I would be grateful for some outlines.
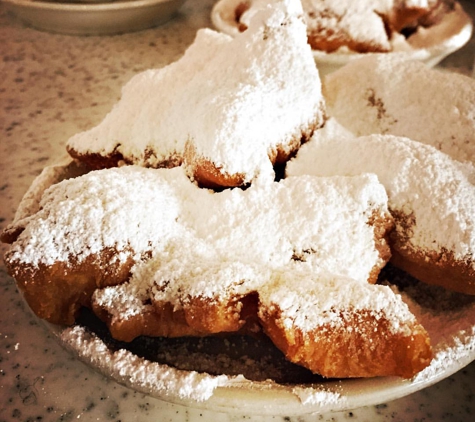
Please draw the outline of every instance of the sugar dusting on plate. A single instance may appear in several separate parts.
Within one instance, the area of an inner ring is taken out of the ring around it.
[[[396,398],[402,396],[401,391],[412,393],[436,382],[461,369],[475,357],[475,298],[447,291],[437,286],[430,286],[411,281],[407,283],[403,281],[400,285],[391,287],[401,293],[410,309],[431,335],[434,352],[434,359],[428,367],[408,382],[392,377],[376,381],[383,384],[375,384],[374,379],[348,380],[330,380],[319,383],[315,383],[283,386],[270,380],[258,382],[248,380],[241,375],[213,375],[176,369],[171,366],[148,361],[125,350],[111,351],[103,341],[80,326],[70,327],[57,332],[60,341],[82,359],[101,372],[135,389],[165,400],[186,400],[188,404],[198,404],[204,401],[213,402],[215,393],[223,388],[239,387],[232,392],[235,396],[234,403],[238,402],[245,406],[250,394],[264,406],[269,398],[268,393],[273,391],[277,396],[284,391],[288,394],[282,403],[290,406],[297,399],[302,413],[345,409],[354,402],[356,395],[366,395],[368,400],[374,397],[374,404],[378,404],[376,391],[386,390]]]
[[[60,335],[61,340],[78,354],[80,358],[88,362],[101,371],[117,380],[133,386],[142,391],[147,391],[152,394],[175,395],[181,398],[187,398],[199,401],[208,399],[216,388],[230,381],[230,378],[224,375],[220,376],[213,376],[192,371],[180,371],[164,365],[142,359],[125,350],[114,352],[110,351],[103,341],[80,326],[75,326],[65,329]]]

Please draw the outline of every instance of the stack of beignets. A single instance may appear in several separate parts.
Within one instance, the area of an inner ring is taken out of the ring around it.
[[[204,29],[181,60],[161,70],[141,73],[124,88],[122,99],[100,125],[71,139],[67,147],[74,159],[68,166],[73,176],[64,180],[53,177],[55,170],[46,170],[29,192],[13,223],[2,233],[2,240],[13,243],[5,256],[6,265],[33,311],[40,317],[57,324],[73,324],[81,307],[88,307],[106,323],[113,337],[127,342],[138,336],[194,336],[263,331],[290,361],[328,377],[413,376],[431,363],[431,339],[393,288],[377,284],[379,272],[390,260],[423,281],[475,295],[473,252],[475,248],[473,167],[450,158],[430,145],[395,136],[375,135],[359,138],[326,115],[319,77],[312,57],[298,1],[281,0],[257,13],[247,31],[233,39]],[[275,177],[273,166],[281,161],[288,164],[282,179]],[[328,79],[324,90],[338,98]],[[329,105],[330,115],[336,114],[336,100]],[[314,137],[301,147],[314,130]]]
[[[388,287],[370,285],[389,258],[387,236],[393,222],[386,208],[387,198],[383,187],[373,175],[333,178],[293,177],[277,182],[252,184],[251,188],[216,192],[203,189],[190,182],[182,167],[160,170],[126,165],[120,168],[100,170],[55,184],[45,192],[40,204],[40,211],[28,218],[25,228],[6,255],[6,262],[30,306],[39,316],[56,323],[72,323],[81,306],[90,306],[106,322],[114,338],[129,341],[140,335],[164,336],[205,335],[239,331],[248,320],[257,321],[291,360],[327,376],[413,375],[428,364],[431,354],[427,334],[410,313],[403,301]],[[285,288],[299,297],[305,280],[306,292],[305,318],[301,319],[298,302],[288,309],[287,298],[277,299],[277,288],[294,273],[296,286],[290,279]],[[327,331],[338,341],[338,351],[322,347],[325,342],[315,340]]]

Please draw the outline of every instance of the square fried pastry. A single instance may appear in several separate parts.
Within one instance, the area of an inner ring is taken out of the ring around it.
[[[189,175],[205,187],[236,186],[246,185],[257,177],[274,177],[273,165],[285,162],[313,132],[323,124],[325,117],[320,78],[306,36],[305,24],[302,19],[301,6],[299,1],[281,1],[271,5],[256,14],[248,31],[235,38],[207,29],[199,30],[193,43],[179,60],[163,68],[148,70],[135,76],[123,87],[121,99],[98,126],[73,136],[68,142],[67,148],[72,156],[97,168],[111,167],[123,162],[150,167],[172,167],[183,163]]]

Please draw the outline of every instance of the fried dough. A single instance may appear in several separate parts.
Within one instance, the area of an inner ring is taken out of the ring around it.
[[[65,180],[46,189],[36,213],[17,223],[25,228],[4,257],[9,271],[16,279],[30,306],[41,317],[55,323],[71,324],[80,306],[92,306],[98,315],[107,322],[113,335],[122,340],[130,340],[139,335],[169,336],[200,335],[239,331],[248,323],[249,329],[257,324],[257,299],[260,287],[271,280],[271,272],[279,268],[305,267],[310,271],[325,270],[353,277],[360,283],[374,283],[380,270],[390,257],[387,239],[393,223],[386,206],[387,197],[384,189],[373,175],[334,178],[292,177],[281,181],[254,185],[245,190],[238,189],[215,192],[197,187],[188,179],[183,168],[157,170],[133,166],[94,171],[76,178]]]
[[[275,178],[273,166],[288,159],[312,134],[315,129],[321,127],[325,119],[325,110],[319,75],[306,36],[305,25],[301,18],[299,2],[280,2],[258,13],[248,31],[235,38],[207,29],[199,30],[194,41],[179,60],[161,69],[148,70],[135,76],[123,87],[121,99],[99,125],[68,139],[67,148],[71,156],[97,169],[111,167],[124,163],[156,168],[184,165],[190,177],[204,187],[230,187],[247,185],[258,177]]]
[[[288,359],[326,377],[347,377],[398,376],[410,378],[429,364],[433,356],[427,332],[416,320],[400,297],[387,286],[371,285],[326,273],[319,274],[296,271],[279,273],[272,284],[261,290],[259,315],[265,331],[276,345],[283,351]]]
[[[406,60],[396,55],[385,55],[381,54],[362,58],[353,62],[324,78],[323,87],[328,113],[353,134],[357,136],[380,134],[403,136],[419,142],[433,146],[457,160],[475,162],[475,80],[463,75],[432,69],[422,63]]]
[[[475,294],[475,215],[475,167],[469,163],[460,163],[433,147],[406,138],[389,135],[373,135],[355,138],[348,134],[331,133],[331,121],[327,134],[323,131],[301,150],[295,159],[287,167],[288,175],[310,174],[319,176],[342,175],[352,175],[369,172],[376,174],[388,193],[389,209],[395,220],[396,227],[390,237],[393,263],[425,283],[440,285],[448,289],[468,294]]]
[[[430,27],[436,23],[445,15],[453,11],[456,3],[452,0],[358,0],[302,0],[302,4],[307,30],[308,41],[313,49],[329,53],[348,50],[360,53],[386,53],[393,50],[393,42],[397,37],[404,38],[414,33],[420,28]],[[235,14],[240,31],[246,30],[253,15],[268,4],[270,0],[244,0],[237,4]]]

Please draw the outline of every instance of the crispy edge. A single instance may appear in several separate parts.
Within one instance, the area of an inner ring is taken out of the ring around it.
[[[7,252],[5,262],[10,275],[15,278],[16,282],[26,301],[32,310],[38,317],[55,324],[66,325],[73,324],[79,309],[83,306],[90,307],[92,295],[95,289],[122,283],[129,278],[131,269],[134,263],[130,255],[125,261],[119,263],[112,258],[118,253],[115,249],[109,248],[97,256],[91,255],[81,262],[75,262],[73,258],[67,262],[56,262],[52,265],[41,264],[37,266],[25,265],[15,260],[11,260]]]
[[[461,260],[456,258],[453,252],[443,248],[439,251],[427,251],[414,248],[411,244],[410,239],[413,227],[416,223],[414,216],[401,213],[393,212],[396,223],[397,229],[392,232],[390,236],[390,244],[392,252],[391,263],[417,279],[427,284],[440,286],[453,291],[470,295],[475,295],[475,262],[471,259]]]
[[[391,332],[389,321],[383,317],[373,315],[371,311],[351,312],[341,310],[339,315],[343,324],[324,324],[307,333],[295,326],[290,330],[284,327],[279,308],[276,306],[271,309],[267,309],[260,315],[264,331],[291,362],[301,365],[325,377],[344,378],[387,376],[399,376],[405,378],[410,378],[430,364],[432,352],[428,335],[422,326],[416,322],[411,328],[408,335]]]

